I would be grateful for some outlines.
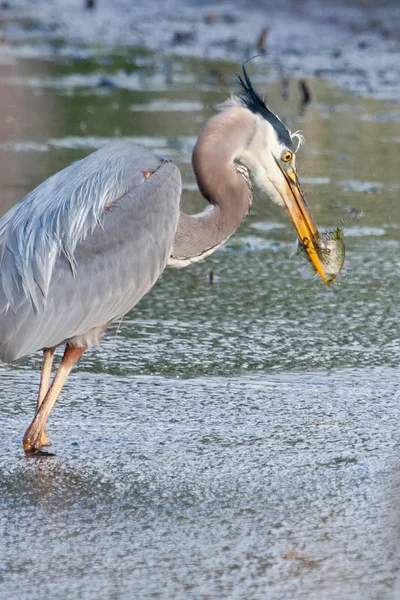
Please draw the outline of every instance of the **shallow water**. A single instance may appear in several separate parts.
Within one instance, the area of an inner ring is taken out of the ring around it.
[[[282,83],[266,62],[256,68],[255,79],[271,105],[294,129],[303,129],[307,142],[298,156],[299,175],[318,224],[325,228],[344,227],[347,255],[339,285],[328,288],[310,274],[306,261],[295,255],[295,234],[283,211],[258,193],[252,212],[229,243],[205,262],[182,271],[166,271],[157,285],[123,321],[108,332],[100,347],[87,353],[72,374],[48,424],[56,458],[25,460],[20,438],[32,416],[40,369],[40,354],[0,367],[0,398],[3,451],[0,457],[1,520],[0,587],[1,598],[136,598],[185,599],[244,598],[364,599],[395,598],[399,517],[399,283],[400,219],[398,163],[400,132],[400,108],[395,103],[351,97],[341,89],[310,81],[314,103],[300,116],[298,81],[289,80],[289,101],[282,100]],[[116,136],[128,136],[177,162],[184,177],[184,201],[188,212],[200,209],[203,203],[195,189],[190,163],[191,150],[202,123],[213,113],[213,107],[235,89],[236,64],[180,59],[159,62],[151,53],[120,49],[104,61],[104,55],[45,57],[0,65],[0,102],[3,116],[0,157],[1,208],[3,212],[47,176]],[[215,273],[213,286],[208,283],[211,267]]]

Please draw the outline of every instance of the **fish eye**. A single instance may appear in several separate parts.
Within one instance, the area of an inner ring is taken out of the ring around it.
[[[281,158],[283,162],[287,163],[291,161],[293,157],[293,155],[291,151],[287,150],[286,149],[283,153]]]

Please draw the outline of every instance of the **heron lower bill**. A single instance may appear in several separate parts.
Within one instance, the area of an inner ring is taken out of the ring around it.
[[[318,230],[307,204],[296,174],[294,170],[286,172],[282,169],[285,179],[284,186],[279,190],[288,213],[292,221],[301,243],[308,257],[316,271],[328,286],[331,282],[327,277],[314,242],[318,237]]]

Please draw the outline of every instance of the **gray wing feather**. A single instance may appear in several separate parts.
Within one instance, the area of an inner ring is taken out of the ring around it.
[[[37,309],[46,296],[55,262],[60,253],[65,255],[73,270],[75,266],[74,253],[77,244],[102,223],[105,208],[110,205],[143,182],[142,170],[155,171],[164,161],[144,148],[130,142],[119,142],[109,145],[57,173],[45,181],[13,207],[0,221],[0,265],[4,262],[8,253],[15,266],[3,275],[3,289],[8,302],[13,307],[18,300],[17,295],[29,296]]]
[[[178,168],[142,148],[130,143],[118,143],[104,148],[52,177],[37,188],[0,220],[0,359],[10,361],[42,348],[55,346],[72,337],[81,335],[122,316],[131,309],[155,282],[164,268],[170,253],[178,221],[181,184]],[[61,194],[61,182],[65,183],[64,194],[52,202],[49,196],[56,190]],[[142,170],[155,171],[147,180],[143,178]],[[70,215],[70,211],[80,213],[80,223],[76,215]]]

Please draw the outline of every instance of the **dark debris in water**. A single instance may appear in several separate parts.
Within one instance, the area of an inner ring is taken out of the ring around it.
[[[189,45],[193,44],[196,40],[197,35],[196,32],[192,31],[178,31],[174,33],[172,40],[172,45],[174,46],[185,45]]]
[[[118,88],[118,86],[112,79],[105,77],[101,77],[99,80],[97,85],[101,88],[116,89]]]

